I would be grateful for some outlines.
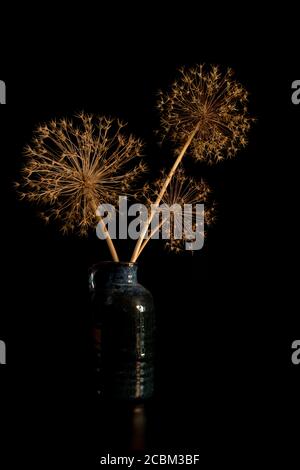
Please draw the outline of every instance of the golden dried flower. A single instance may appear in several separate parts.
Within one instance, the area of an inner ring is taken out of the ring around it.
[[[173,141],[181,145],[185,143],[193,131],[197,130],[189,147],[189,152],[198,160],[214,163],[228,157],[233,157],[239,148],[245,146],[247,142],[247,134],[253,119],[248,116],[247,102],[248,104],[247,92],[242,85],[232,79],[233,72],[230,68],[223,75],[216,65],[206,69],[202,64],[190,69],[181,68],[179,80],[174,82],[169,94],[160,93],[158,108],[161,112],[161,121],[164,136],[168,135]]]
[[[215,207],[211,200],[211,190],[207,184],[202,179],[199,183],[194,179],[186,175],[182,167],[178,168],[161,200],[159,208],[161,215],[160,223],[161,223],[160,231],[165,239],[165,244],[166,248],[172,251],[179,252],[185,249],[185,243],[195,239],[195,231],[197,230],[200,235],[204,237],[204,228],[212,224],[215,219]],[[166,179],[166,173],[163,171],[160,178],[154,182],[152,186],[147,185],[144,190],[149,207],[153,203],[153,199],[158,195]],[[204,210],[199,209],[195,204],[204,204]],[[183,233],[181,238],[176,238],[176,233]],[[154,230],[151,229],[148,234],[150,235]],[[156,220],[155,227],[158,227]]]
[[[51,217],[60,220],[63,233],[76,230],[83,235],[87,234],[88,228],[97,225],[96,208],[101,203],[117,203],[120,194],[129,194],[132,190],[132,183],[145,169],[145,164],[141,161],[131,169],[127,164],[136,157],[141,156],[142,142],[131,135],[127,136],[123,130],[124,124],[118,120],[105,117],[97,117],[80,112],[75,121],[66,119],[54,120],[37,128],[32,143],[25,148],[26,162],[21,183],[23,190],[19,197],[46,205],[49,209],[41,214],[47,223]]]

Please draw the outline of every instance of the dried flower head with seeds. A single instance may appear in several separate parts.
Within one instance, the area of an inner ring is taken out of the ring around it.
[[[142,142],[131,135],[127,135],[123,128],[126,125],[118,120],[105,117],[97,117],[83,113],[79,113],[74,120],[62,119],[39,126],[35,133],[32,143],[25,148],[25,154],[27,158],[23,171],[20,196],[30,201],[35,201],[44,205],[46,209],[43,216],[47,223],[52,216],[60,221],[63,232],[76,231],[83,235],[87,234],[88,228],[96,226],[96,209],[100,203],[116,203],[120,194],[129,194],[134,191],[133,182],[145,169],[145,165],[141,160],[134,166],[128,164],[131,160],[141,156]]]
[[[189,152],[198,160],[214,163],[220,161],[226,157],[234,157],[238,149],[246,145],[248,132],[253,119],[249,117],[247,108],[248,98],[246,89],[232,78],[233,72],[229,68],[226,73],[222,74],[217,66],[206,67],[201,64],[193,68],[181,68],[179,80],[174,82],[169,94],[160,93],[158,107],[161,113],[161,121],[164,137],[168,136],[176,143],[181,145],[185,143],[192,132],[196,131],[189,148]]]
[[[199,183],[194,179],[186,175],[182,167],[178,168],[161,200],[156,217],[152,220],[151,227],[148,232],[148,236],[153,236],[159,229],[161,237],[165,239],[165,245],[167,249],[175,252],[179,252],[185,249],[186,242],[193,242],[195,239],[195,231],[199,236],[204,237],[204,228],[212,224],[215,219],[215,209],[214,204],[211,200],[211,190],[207,184],[202,179]],[[144,191],[149,208],[160,191],[166,179],[166,173],[163,171],[160,178],[154,182],[152,186],[146,185]],[[196,204],[204,204],[204,209],[200,206]],[[148,239],[146,239],[142,248],[146,245]]]

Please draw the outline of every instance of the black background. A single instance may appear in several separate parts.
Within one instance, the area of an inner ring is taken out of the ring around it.
[[[159,117],[155,109],[157,89],[166,89],[175,76],[178,66],[206,62],[234,68],[237,78],[250,91],[250,111],[258,119],[250,134],[250,143],[235,159],[210,168],[186,160],[187,168],[196,176],[205,176],[213,187],[218,205],[218,223],[210,232],[202,251],[193,255],[168,255],[157,241],[148,246],[139,262],[139,279],[153,294],[157,308],[158,338],[157,392],[155,400],[149,405],[147,451],[196,452],[213,466],[215,460],[239,465],[249,460],[258,462],[297,455],[299,427],[299,367],[291,364],[291,342],[299,337],[299,319],[297,301],[297,202],[300,106],[291,103],[291,82],[299,78],[300,69],[296,41],[292,34],[297,25],[287,16],[281,17],[241,14],[238,20],[200,14],[192,19],[185,9],[162,16],[161,10],[126,16],[116,9],[115,13],[103,11],[92,20],[93,12],[74,23],[57,19],[48,27],[41,21],[37,23],[33,39],[24,45],[21,34],[17,44],[10,43],[7,65],[0,69],[7,86],[7,105],[0,108],[2,173],[2,299],[0,337],[7,343],[7,365],[1,368],[1,420],[6,438],[0,457],[7,453],[10,463],[51,461],[71,464],[81,458],[84,463],[95,462],[107,449],[125,455],[130,429],[112,404],[104,413],[98,412],[90,398],[88,370],[88,326],[87,268],[92,264],[108,257],[107,247],[92,234],[87,240],[61,236],[56,227],[43,225],[36,216],[36,210],[17,200],[12,185],[22,165],[22,148],[29,141],[35,125],[54,117],[69,116],[80,110],[118,116],[129,122],[130,130],[147,141],[146,156],[155,173],[163,165],[170,167],[173,156],[157,146],[153,130],[159,127]],[[132,250],[124,243],[119,247],[125,260]],[[42,32],[47,35],[47,47]]]

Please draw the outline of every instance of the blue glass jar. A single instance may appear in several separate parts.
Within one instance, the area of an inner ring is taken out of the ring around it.
[[[90,271],[89,282],[92,303],[93,325],[95,382],[98,395],[107,399],[134,400],[142,400],[152,397],[154,384],[154,351],[155,317],[153,298],[150,292],[137,282],[137,267],[136,263],[104,262],[93,266]]]

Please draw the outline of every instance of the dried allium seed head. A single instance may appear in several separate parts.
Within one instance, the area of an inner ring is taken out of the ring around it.
[[[81,112],[74,122],[66,119],[54,120],[47,124],[39,126],[35,132],[32,144],[25,147],[25,153],[27,160],[23,169],[23,175],[21,183],[24,192],[19,192],[21,198],[41,203],[49,207],[42,215],[46,223],[51,218],[59,219],[63,232],[76,230],[83,235],[87,234],[88,229],[96,225],[96,208],[101,203],[117,203],[119,195],[132,193],[133,189],[132,185],[134,181],[145,169],[145,165],[141,160],[136,166],[129,168],[128,163],[136,157],[141,156],[142,142],[131,135],[126,135],[122,128],[126,125],[118,120],[105,117],[96,117]]]
[[[182,167],[178,168],[169,185],[164,195],[160,204],[161,216],[161,221],[165,220],[160,230],[166,234],[165,244],[166,248],[172,251],[179,252],[185,250],[185,243],[194,240],[196,230],[203,236],[205,235],[204,230],[204,224],[206,228],[213,223],[215,219],[215,209],[214,204],[211,200],[211,190],[207,184],[202,180],[198,182],[186,175]],[[145,191],[147,202],[149,206],[158,195],[166,179],[166,174],[162,171],[161,177],[151,186],[145,187]],[[204,211],[199,210],[195,204],[204,204]],[[182,238],[176,238],[175,234],[182,232]],[[173,210],[169,212],[168,208],[173,206]]]
[[[197,131],[193,139],[189,150],[196,159],[210,163],[215,163],[227,157],[233,157],[239,148],[245,146],[247,142],[247,134],[253,119],[248,116],[247,102],[248,104],[247,91],[240,84],[232,79],[233,72],[229,68],[225,74],[221,74],[217,66],[212,66],[206,70],[203,64],[190,69],[181,68],[179,80],[174,82],[169,94],[160,93],[158,108],[161,112],[161,121],[164,136],[169,136],[173,141],[182,145],[197,127]]]

